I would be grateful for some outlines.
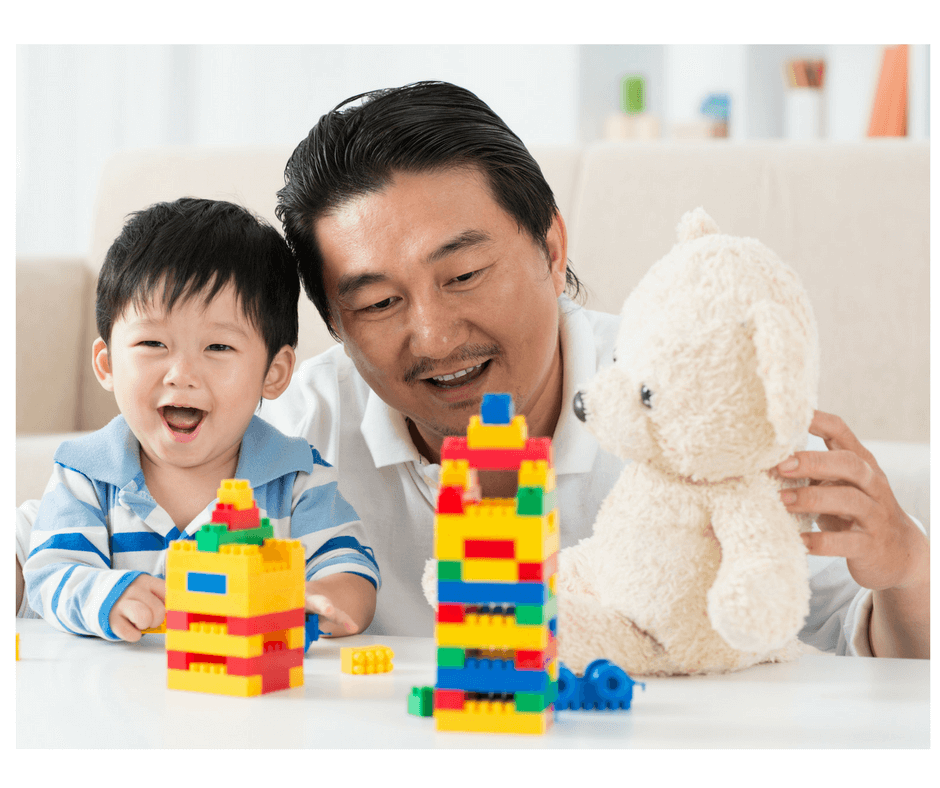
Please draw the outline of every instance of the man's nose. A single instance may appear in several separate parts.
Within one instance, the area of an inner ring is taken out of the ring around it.
[[[454,306],[442,297],[431,297],[412,305],[410,320],[410,348],[413,355],[420,358],[443,359],[452,354],[455,350],[468,342],[470,334],[466,320]]]

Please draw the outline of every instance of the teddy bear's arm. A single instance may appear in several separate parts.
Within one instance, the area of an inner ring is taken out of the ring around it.
[[[771,486],[762,484],[749,495],[730,494],[715,501],[711,524],[721,548],[721,562],[715,581],[707,595],[708,613],[712,626],[729,645],[741,651],[764,651],[780,648],[797,635],[808,612],[810,591],[806,550],[799,535],[799,523],[785,509]]]

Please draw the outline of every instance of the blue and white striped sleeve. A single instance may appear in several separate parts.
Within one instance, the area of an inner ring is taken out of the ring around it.
[[[324,462],[314,449],[314,464],[311,473],[298,472],[293,483],[290,533],[292,538],[301,540],[304,545],[306,557],[306,580],[345,572],[359,575],[367,579],[378,589],[381,583],[380,572],[371,548],[364,543],[364,529],[355,511],[338,490],[336,469]]]
[[[92,635],[111,640],[119,640],[110,627],[108,619],[113,605],[131,582],[143,572],[111,569],[110,535],[103,506],[105,484],[94,482],[81,473],[56,463],[52,478],[41,501],[31,534],[29,554],[23,568],[26,590],[30,606],[57,629],[74,634]]]

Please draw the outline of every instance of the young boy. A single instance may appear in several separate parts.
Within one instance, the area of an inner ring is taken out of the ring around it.
[[[23,572],[30,606],[56,627],[68,632],[136,642],[144,629],[160,625],[164,617],[166,549],[174,539],[191,538],[211,517],[221,479],[248,479],[262,517],[269,517],[276,538],[300,539],[306,551],[306,610],[320,614],[320,628],[336,636],[365,630],[373,618],[380,575],[371,550],[362,544],[362,525],[336,488],[336,473],[303,438],[288,438],[253,415],[260,400],[278,398],[291,380],[298,334],[299,279],[289,248],[274,228],[231,203],[188,198],[156,205],[132,215],[109,250],[97,282],[96,317],[99,338],[93,343],[93,368],[102,387],[114,393],[121,414],[99,432],[62,444],[56,453],[53,477],[40,503]]]

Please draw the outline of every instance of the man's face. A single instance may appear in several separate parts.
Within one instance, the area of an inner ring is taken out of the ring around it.
[[[335,326],[360,374],[384,401],[410,418],[428,443],[436,446],[444,435],[464,435],[471,414],[478,411],[483,393],[506,392],[512,394],[517,412],[526,415],[531,431],[554,428],[561,396],[561,364],[556,300],[565,287],[566,237],[563,221],[557,217],[547,237],[547,253],[495,201],[483,176],[469,169],[450,169],[426,174],[399,173],[385,190],[355,198],[315,223],[314,230],[324,258],[324,284]]]

